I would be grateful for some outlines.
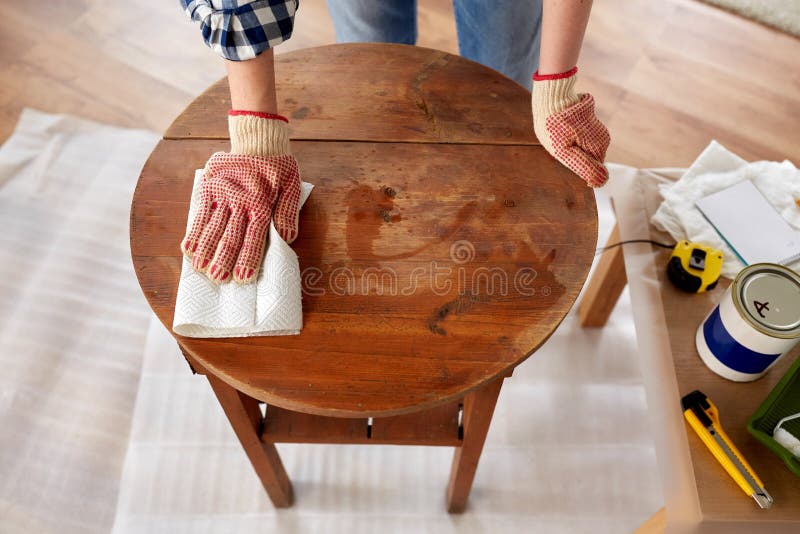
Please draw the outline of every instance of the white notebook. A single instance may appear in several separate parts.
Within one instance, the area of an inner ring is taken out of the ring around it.
[[[750,180],[745,180],[735,185],[700,199],[695,203],[699,210],[743,262],[748,265],[763,262],[788,264],[800,259],[800,233],[796,230],[782,217],[753,184]]]

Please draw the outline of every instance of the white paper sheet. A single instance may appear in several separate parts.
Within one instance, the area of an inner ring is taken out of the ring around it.
[[[739,258],[747,265],[765,262],[788,264],[800,259],[800,232],[792,228],[778,213],[753,184],[750,180],[744,180],[739,183],[697,200],[697,207]]]

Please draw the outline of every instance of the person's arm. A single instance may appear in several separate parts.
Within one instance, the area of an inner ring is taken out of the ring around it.
[[[543,9],[539,68],[533,77],[532,103],[534,130],[543,147],[554,157],[593,187],[601,186],[607,181],[608,172],[604,164],[605,156],[610,140],[609,132],[596,116],[593,96],[575,92],[577,63],[592,4],[591,0],[544,0]]]
[[[271,221],[280,235],[288,244],[297,237],[301,183],[296,161],[290,152],[288,120],[277,113],[273,47],[290,37],[299,0],[241,0],[234,2],[219,0],[180,0],[188,16],[200,23],[203,39],[210,48],[224,59],[230,88],[231,108],[227,117],[231,151],[214,153],[206,163],[200,185],[200,198],[195,217],[181,245],[182,253],[191,259],[193,268],[204,273],[214,282],[223,283],[233,280],[244,284],[252,282],[258,277]]]
[[[579,55],[587,25],[592,5],[592,0],[544,0],[542,21],[540,55],[538,72],[542,75],[562,73],[568,71],[577,65]]]
[[[225,64],[230,90],[232,109],[275,114],[277,110],[277,101],[275,87],[274,58],[273,50],[269,49],[252,59],[244,61],[237,61],[225,60]]]
[[[250,60],[237,61],[225,60],[231,98],[228,122],[231,148],[229,152],[215,153],[206,164],[202,186],[204,202],[199,213],[182,244],[182,251],[190,258],[195,269],[206,274],[214,282],[223,283],[232,279],[240,283],[249,283],[257,278],[263,255],[267,230],[271,218],[278,232],[287,243],[297,237],[300,193],[300,180],[296,163],[290,152],[287,119],[277,113],[273,50],[269,48]],[[214,217],[222,209],[226,214]]]

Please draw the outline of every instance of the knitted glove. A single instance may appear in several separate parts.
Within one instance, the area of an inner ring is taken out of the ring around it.
[[[543,147],[554,157],[582,178],[592,187],[602,186],[607,180],[608,172],[603,163],[610,140],[609,132],[595,115],[594,100],[590,94],[576,94],[574,89],[577,67],[564,73],[552,75],[540,75],[536,72],[533,77],[532,105],[535,132]]]
[[[277,231],[288,244],[297,237],[301,183],[295,158],[289,153],[288,120],[278,115],[251,112],[231,111],[229,115],[231,152],[217,152],[206,162],[201,186],[200,205],[196,216],[181,246],[183,253],[192,260],[193,267],[218,283],[228,282],[232,278],[242,284],[250,283],[257,276],[263,258],[270,221],[274,222]]]

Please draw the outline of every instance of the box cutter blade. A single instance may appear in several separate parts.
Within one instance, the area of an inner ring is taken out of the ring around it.
[[[745,493],[753,498],[761,508],[767,509],[772,506],[773,500],[757,475],[725,433],[719,420],[717,408],[706,395],[696,390],[682,398],[682,406],[685,418],[717,460]]]

